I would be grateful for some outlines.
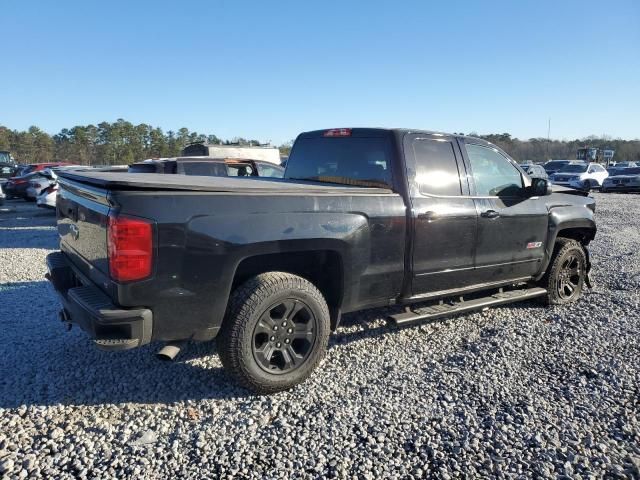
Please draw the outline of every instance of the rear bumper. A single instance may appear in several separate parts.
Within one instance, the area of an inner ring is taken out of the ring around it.
[[[55,252],[48,255],[46,260],[48,271],[47,278],[52,284],[58,295],[63,308],[61,315],[63,320],[79,325],[94,341],[98,347],[104,350],[123,350],[137,347],[149,343],[151,339],[153,320],[152,310],[145,308],[123,309],[115,305],[108,296],[97,287],[81,277],[79,273],[75,271],[65,254],[61,252]]]

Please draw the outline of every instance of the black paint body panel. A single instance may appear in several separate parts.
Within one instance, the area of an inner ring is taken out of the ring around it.
[[[596,230],[589,198],[559,194],[524,199],[484,198],[474,196],[473,183],[465,180],[462,197],[437,197],[416,192],[412,158],[405,153],[404,141],[412,135],[432,133],[406,130],[354,129],[354,134],[388,136],[393,146],[391,188],[368,188],[279,179],[204,177],[152,174],[62,172],[58,208],[58,224],[62,251],[80,272],[122,308],[149,308],[153,313],[153,340],[205,339],[215,335],[221,324],[238,267],[243,261],[261,255],[328,252],[340,259],[340,274],[330,279],[340,292],[338,311],[347,312],[447,293],[496,281],[537,278],[544,272],[558,232],[566,227]],[[155,250],[152,275],[144,280],[120,285],[109,278],[106,240],[108,215],[128,215],[153,221]],[[463,137],[450,135],[462,173],[467,167]],[[501,212],[499,219],[483,219],[480,214],[489,208]],[[431,222],[423,213],[436,211],[438,219]],[[526,248],[529,242],[542,242],[539,249]],[[323,132],[306,132],[303,136],[319,135]]]

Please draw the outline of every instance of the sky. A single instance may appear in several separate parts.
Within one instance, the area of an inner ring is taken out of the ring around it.
[[[35,125],[52,134],[64,128],[121,118],[173,130],[184,128],[225,138],[246,137],[279,144],[292,139],[301,131],[337,127],[399,127],[479,134],[508,132],[519,138],[546,137],[549,118],[552,138],[567,139],[606,134],[616,138],[640,138],[640,0],[438,1],[214,1],[40,1],[0,0],[3,47],[0,65],[0,125],[20,130]]]

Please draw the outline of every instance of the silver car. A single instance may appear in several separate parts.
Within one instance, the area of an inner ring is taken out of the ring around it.
[[[605,179],[602,185],[602,192],[620,191],[625,192],[640,191],[640,167],[632,167],[623,169],[615,174]]]

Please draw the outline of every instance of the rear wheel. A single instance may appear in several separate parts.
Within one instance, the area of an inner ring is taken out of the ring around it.
[[[555,245],[554,252],[546,273],[542,280],[543,287],[547,289],[547,299],[550,304],[555,305],[570,303],[578,299],[582,292],[584,285],[586,274],[586,256],[583,248],[581,244],[573,239],[563,238],[558,238]]]
[[[223,366],[242,385],[258,393],[270,393],[290,388],[306,379],[323,358],[327,345],[330,329],[328,307],[321,293],[312,283],[301,277],[283,272],[269,272],[252,278],[239,287],[232,295],[222,329],[217,339],[218,348]]]
[[[587,192],[588,192],[591,190],[592,186],[591,181],[589,180],[584,180],[583,183],[582,189]]]

